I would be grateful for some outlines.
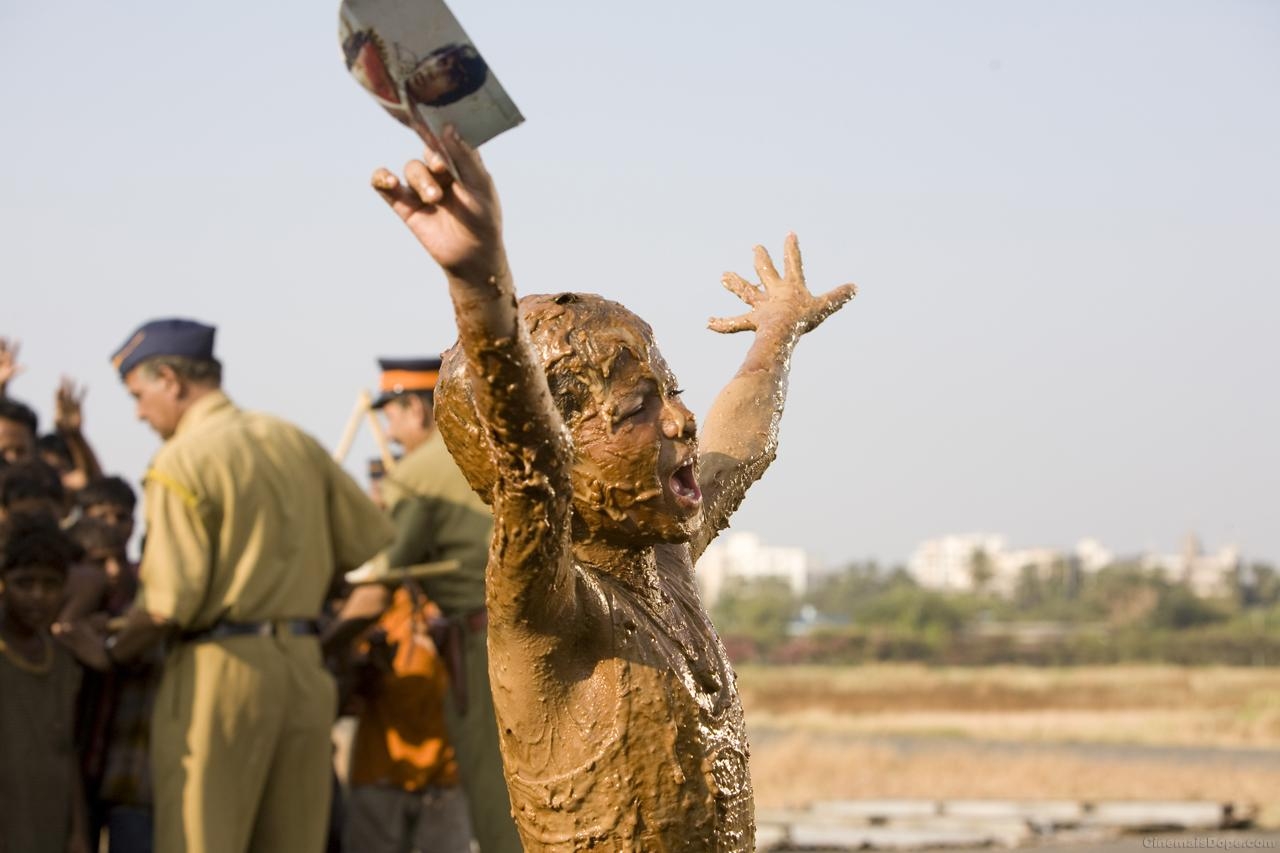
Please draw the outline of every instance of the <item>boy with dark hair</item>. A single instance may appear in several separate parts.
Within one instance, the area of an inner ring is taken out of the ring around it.
[[[31,408],[20,402],[11,398],[0,396],[0,466],[17,463],[29,460],[35,456],[38,424],[37,416]]]
[[[65,514],[65,492],[57,472],[38,459],[28,460],[0,469],[0,519],[12,513],[47,514],[57,521],[62,519]]]
[[[134,661],[97,676],[91,696],[82,696],[82,762],[93,827],[107,829],[110,853],[150,853],[153,828],[151,775],[149,765],[151,715],[163,663],[163,649],[156,648]],[[93,606],[95,619],[102,622],[122,616],[136,598],[139,585],[137,567],[126,559],[127,533],[105,519],[84,516],[69,530],[70,536],[84,552],[83,567],[100,576],[102,593]],[[118,490],[112,497],[120,499]]]
[[[0,850],[12,853],[89,853],[87,824],[73,739],[75,699],[81,672],[71,656],[52,640],[49,629],[57,613],[75,548],[51,517],[41,514],[13,514],[0,527],[0,576],[5,586],[0,613],[0,730]]]
[[[83,517],[102,521],[118,530],[126,545],[132,536],[134,528],[134,515],[137,503],[137,495],[127,481],[121,477],[113,475],[92,481],[76,495],[76,501]]]

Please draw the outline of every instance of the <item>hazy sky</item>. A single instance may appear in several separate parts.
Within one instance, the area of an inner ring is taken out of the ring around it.
[[[774,544],[808,546],[832,562],[867,557],[899,562],[924,538],[975,529],[1005,533],[1014,545],[1068,545],[1090,535],[1118,551],[1173,550],[1193,530],[1211,547],[1235,542],[1249,557],[1280,560],[1280,4],[1265,2],[729,2],[576,3],[457,0],[452,7],[528,120],[482,149],[503,196],[512,266],[521,292],[580,289],[615,297],[646,317],[699,414],[740,362],[748,340],[705,331],[707,316],[739,312],[718,281],[723,270],[750,272],[753,243],[779,251],[787,229],[799,232],[813,290],[855,280],[860,295],[798,348],[778,460],[734,520]],[[419,147],[346,74],[337,43],[337,4],[302,2],[0,3],[0,333],[21,337],[29,370],[11,389],[48,415],[55,378],[64,371],[88,383],[87,429],[109,468],[137,480],[158,442],[134,417],[106,359],[140,321],[183,314],[217,323],[229,391],[241,405],[282,413],[333,445],[360,387],[376,382],[375,356],[439,351],[455,337],[442,276],[366,184],[374,166],[400,167]],[[352,464],[374,453],[366,435]]]

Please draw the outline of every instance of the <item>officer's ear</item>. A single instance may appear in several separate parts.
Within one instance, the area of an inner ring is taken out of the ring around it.
[[[184,397],[188,389],[188,384],[184,379],[170,364],[159,364],[154,366],[152,372],[153,380],[164,386],[165,390],[170,392],[179,398]]]
[[[413,415],[413,419],[425,428],[431,428],[434,424],[434,420],[431,401],[429,397],[421,394],[410,394],[408,404]]]

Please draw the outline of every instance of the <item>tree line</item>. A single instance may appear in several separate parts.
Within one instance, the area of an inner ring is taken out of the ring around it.
[[[903,567],[886,569],[873,562],[855,563],[802,596],[794,595],[784,581],[730,582],[712,609],[712,616],[732,656],[739,661],[786,663],[852,663],[899,660],[952,665],[1011,663],[1062,665],[1138,662],[1247,665],[1280,665],[1280,572],[1267,562],[1245,566],[1229,594],[1214,598],[1198,597],[1186,584],[1134,563],[1120,563],[1086,574],[1065,561],[1043,570],[1027,567],[1020,574],[1011,596],[997,596],[978,583],[974,592],[947,592],[921,587]]]

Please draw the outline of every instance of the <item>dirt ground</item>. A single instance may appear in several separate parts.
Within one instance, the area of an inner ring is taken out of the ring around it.
[[[1280,670],[1244,668],[1110,667],[1067,669],[1018,668],[932,669],[914,665],[835,668],[745,668],[738,674],[752,742],[752,775],[760,808],[800,806],[817,799],[899,797],[1052,799],[1209,799],[1256,805],[1261,824],[1280,827]]]

